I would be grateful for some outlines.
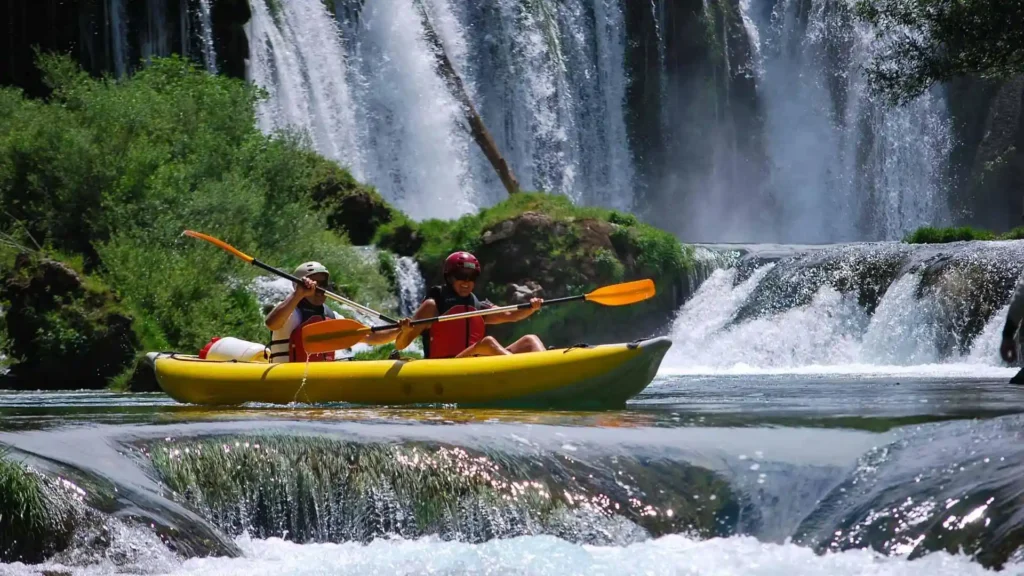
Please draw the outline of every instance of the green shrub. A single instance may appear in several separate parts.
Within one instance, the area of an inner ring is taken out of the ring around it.
[[[342,167],[311,152],[306,140],[290,133],[266,136],[257,128],[255,111],[261,92],[241,80],[211,75],[176,57],[156,59],[128,80],[114,81],[89,78],[68,57],[42,56],[39,62],[54,93],[49,103],[27,99],[15,90],[0,89],[0,207],[24,224],[46,251],[81,258],[83,271],[108,283],[131,313],[142,346],[195,352],[213,336],[230,335],[256,341],[268,339],[260,308],[248,288],[257,271],[209,244],[180,236],[185,228],[209,233],[264,261],[288,270],[304,260],[319,260],[330,268],[334,281],[347,286],[347,295],[376,309],[389,310],[394,302],[390,282],[377,264],[349,245],[345,235],[369,237],[392,212],[372,189],[359,184]],[[69,346],[70,331],[53,330],[54,346]],[[356,220],[344,220],[342,212],[356,206],[367,208]]]

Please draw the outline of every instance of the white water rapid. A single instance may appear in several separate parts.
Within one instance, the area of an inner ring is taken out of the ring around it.
[[[921,375],[1010,377],[1016,370],[1002,366],[998,353],[1001,331],[1008,309],[1007,305],[992,315],[965,354],[943,355],[940,350],[944,314],[949,314],[942,293],[928,292],[919,299],[916,295],[922,278],[916,273],[906,274],[892,283],[870,316],[858,303],[856,293],[842,294],[828,285],[818,289],[809,303],[778,312],[740,321],[736,319],[737,313],[765,277],[778,264],[769,264],[757,269],[748,279],[737,282],[738,269],[721,269],[714,272],[679,312],[672,329],[674,344],[662,366],[661,374],[775,373],[910,374]]]
[[[991,573],[964,556],[953,556],[941,551],[910,562],[901,558],[888,558],[867,550],[856,550],[820,556],[802,545],[762,543],[751,537],[720,538],[700,541],[677,534],[623,547],[580,546],[551,536],[529,536],[471,544],[427,538],[418,540],[378,539],[368,544],[297,544],[276,539],[258,540],[242,537],[237,540],[245,556],[241,558],[196,558],[174,565],[174,561],[154,560],[147,573],[187,576],[212,575],[269,576],[281,574],[308,575],[329,573],[346,574],[528,574],[540,576],[591,576],[695,574],[706,576],[745,574],[764,576],[850,576],[859,575],[919,576],[980,576]],[[104,574],[107,567],[69,570],[58,564],[43,566],[57,572],[86,576]],[[35,567],[12,565],[11,576],[36,574]],[[1006,574],[1022,574],[1014,565],[1009,567]]]

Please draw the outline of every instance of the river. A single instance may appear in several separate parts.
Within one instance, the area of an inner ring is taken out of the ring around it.
[[[1024,264],[1024,241],[922,246],[891,243],[801,247],[703,247],[690,296],[665,329],[674,343],[653,383],[622,410],[602,412],[471,410],[450,406],[372,408],[341,405],[249,405],[222,409],[178,404],[162,394],[119,394],[107,392],[0,392],[0,444],[10,448],[9,456],[59,480],[49,505],[76,511],[73,542],[41,565],[1,564],[1,574],[424,574],[957,574],[978,574],[993,568],[1024,575],[1024,443],[1024,389],[1007,383],[1016,371],[998,360],[998,344],[1010,292]]]

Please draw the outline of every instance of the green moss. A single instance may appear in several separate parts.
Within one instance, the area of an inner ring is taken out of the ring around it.
[[[58,490],[40,474],[11,459],[5,450],[0,449],[0,561],[34,563],[41,562],[53,553],[66,547],[70,541],[77,517],[77,509],[70,501],[58,494]]]
[[[968,227],[952,227],[946,228],[922,227],[907,235],[903,241],[910,244],[945,243],[964,241],[984,241],[1001,240],[1024,239],[1024,227],[1019,227],[1003,234],[999,234],[986,230]]]

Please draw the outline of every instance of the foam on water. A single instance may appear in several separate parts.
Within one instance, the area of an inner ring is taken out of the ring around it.
[[[885,557],[871,551],[857,550],[819,556],[808,548],[789,544],[766,544],[748,536],[699,541],[675,534],[624,547],[599,547],[575,545],[551,536],[529,536],[477,544],[439,541],[435,538],[376,540],[367,545],[354,543],[301,545],[277,539],[255,540],[242,536],[237,542],[246,556],[239,558],[200,558],[188,560],[169,570],[164,564],[136,567],[148,574],[271,576],[286,574],[514,574],[549,575],[690,574],[694,575],[807,576],[886,575],[968,576],[992,573],[964,556],[936,553],[911,561],[901,558]],[[59,565],[36,566],[0,565],[5,574],[21,576],[39,573],[39,569],[64,570],[77,575],[107,574],[116,569],[112,564],[70,569]],[[1024,568],[1012,564],[1003,574],[1023,574]]]
[[[743,321],[735,321],[738,312],[774,265],[758,268],[747,280],[736,284],[737,269],[716,270],[679,312],[673,327],[674,345],[659,371],[659,375],[738,374],[831,374],[881,376],[910,376],[1006,379],[1017,371],[1003,366],[997,350],[1009,306],[992,315],[966,354],[942,355],[938,343],[943,337],[944,300],[932,292],[918,298],[921,278],[916,272],[903,275],[888,288],[872,315],[859,305],[856,292],[843,294],[827,285],[817,291],[809,303],[775,314],[767,314]]]

